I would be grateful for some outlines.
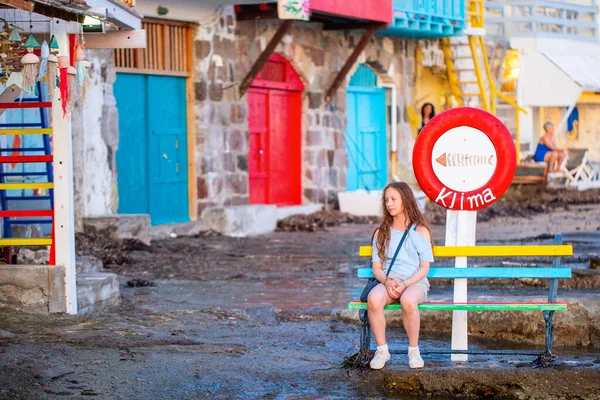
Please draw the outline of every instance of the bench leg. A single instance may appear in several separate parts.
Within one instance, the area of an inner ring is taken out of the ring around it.
[[[546,348],[546,353],[550,355],[552,354],[552,349],[554,337],[554,330],[553,317],[554,311],[549,311],[544,317],[546,324],[545,336]]]
[[[368,317],[368,310],[359,310],[359,314],[361,322],[361,326],[360,349],[360,353],[363,357],[368,353],[370,345],[371,336],[371,332],[370,325]]]
[[[552,349],[554,337],[554,328],[553,319],[554,311],[547,311],[543,313],[545,324],[545,351],[532,362],[532,366],[535,368],[545,368],[553,366],[556,358],[552,353]]]

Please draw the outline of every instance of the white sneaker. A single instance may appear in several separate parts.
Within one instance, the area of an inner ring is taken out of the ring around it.
[[[378,349],[370,363],[370,368],[373,369],[377,370],[382,369],[385,365],[386,362],[390,360],[391,356],[388,350],[382,350]]]
[[[420,352],[418,347],[414,348],[410,348],[408,352],[409,362],[409,367],[414,369],[415,368],[423,368],[424,366],[424,362],[420,355]]]

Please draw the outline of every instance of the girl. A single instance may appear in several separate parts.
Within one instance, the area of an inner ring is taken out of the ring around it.
[[[371,369],[381,369],[390,358],[385,336],[386,323],[384,313],[384,307],[389,304],[400,301],[402,310],[402,320],[409,339],[408,355],[410,368],[422,368],[424,364],[419,351],[418,344],[420,324],[418,305],[426,299],[429,288],[428,276],[430,264],[433,260],[432,245],[430,230],[420,210],[410,187],[405,182],[395,182],[386,186],[383,193],[382,204],[383,220],[374,235],[373,244],[372,267],[374,277],[380,282],[368,295],[368,317],[377,345],[377,350],[370,364]],[[413,224],[408,233],[388,276],[386,274],[394,254],[405,232],[411,223]]]

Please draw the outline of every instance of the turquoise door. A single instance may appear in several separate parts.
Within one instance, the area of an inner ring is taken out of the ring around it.
[[[347,186],[346,190],[351,191],[359,189],[376,190],[384,188],[387,182],[387,149],[386,126],[386,104],[385,89],[376,87],[376,76],[368,67],[361,65],[353,76],[347,89],[347,118],[346,145],[348,157]]]
[[[119,113],[119,128],[120,136],[117,154],[119,205],[119,214],[149,214],[153,225],[189,221],[188,200],[187,135],[185,78],[174,77],[118,73],[114,89]]]

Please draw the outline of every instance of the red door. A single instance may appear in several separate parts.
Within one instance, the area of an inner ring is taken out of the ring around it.
[[[248,92],[249,116],[249,150],[248,159],[250,203],[257,204],[295,205],[301,203],[301,115],[302,101],[301,94],[304,88],[299,76],[288,61],[280,55],[274,54],[270,58],[251,86]]]

